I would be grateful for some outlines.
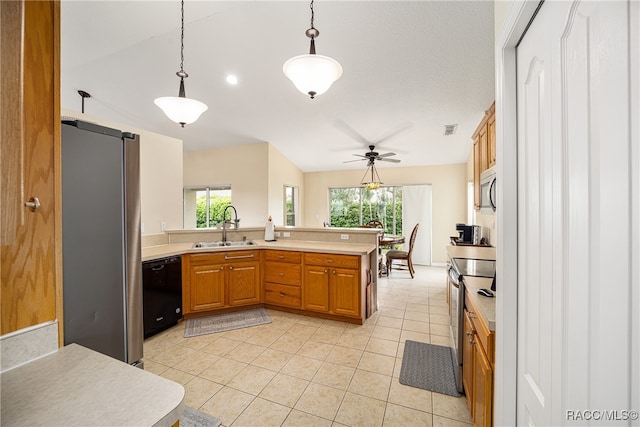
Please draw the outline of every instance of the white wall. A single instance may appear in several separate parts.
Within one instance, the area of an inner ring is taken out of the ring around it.
[[[183,144],[180,140],[123,124],[95,117],[72,110],[62,110],[62,117],[71,117],[130,132],[140,135],[140,169],[141,191],[141,220],[144,227],[143,235],[161,234],[161,222],[165,222],[167,229],[182,228],[182,206]]]
[[[432,226],[432,262],[437,263],[447,262],[446,247],[449,243],[449,237],[457,235],[455,224],[461,222],[466,222],[466,163],[461,164],[398,168],[382,168],[378,170],[381,178],[385,185],[432,184],[433,221]],[[346,171],[314,172],[304,174],[304,185],[305,191],[303,202],[305,207],[304,218],[305,227],[322,227],[322,223],[329,220],[329,198],[328,189],[332,187],[359,186],[364,169]]]
[[[301,201],[304,193],[304,174],[278,150],[273,145],[269,144],[269,168],[268,172],[269,188],[268,211],[272,216],[275,226],[282,226],[284,223],[284,185],[298,187],[299,199],[298,226],[304,226],[303,217],[304,206]]]

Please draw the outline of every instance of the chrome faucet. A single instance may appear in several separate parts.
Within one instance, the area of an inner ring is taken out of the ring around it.
[[[238,222],[237,215],[237,211],[235,207],[231,205],[227,205],[224,210],[223,212],[222,231],[222,241],[225,242],[227,241],[227,236],[226,232],[227,228],[226,229],[226,224],[233,222],[229,220],[226,220],[226,214],[228,209],[231,208],[233,209],[235,217],[233,221],[236,225],[236,229],[237,228]]]

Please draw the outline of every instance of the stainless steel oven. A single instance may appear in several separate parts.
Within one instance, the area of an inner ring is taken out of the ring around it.
[[[456,387],[459,392],[463,392],[462,377],[462,372],[463,354],[462,354],[464,334],[463,330],[464,302],[464,284],[463,277],[457,269],[453,260],[449,264],[448,275],[449,309],[449,323],[451,332],[452,344],[455,355],[455,369]]]

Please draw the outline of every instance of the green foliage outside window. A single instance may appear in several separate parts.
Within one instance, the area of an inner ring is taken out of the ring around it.
[[[350,188],[336,188],[330,189],[330,226],[335,227],[357,227],[375,219],[381,221],[384,226],[385,233],[396,234],[402,234],[402,187],[384,187],[374,190],[358,187]]]
[[[212,227],[222,222],[223,218],[222,218],[224,210],[227,205],[231,204],[231,196],[223,196],[211,195],[210,200],[210,225]],[[204,194],[196,199],[196,228],[207,228],[206,219],[206,196]]]

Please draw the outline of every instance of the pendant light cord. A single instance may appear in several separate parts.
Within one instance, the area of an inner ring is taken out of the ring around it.
[[[181,53],[180,72],[184,72],[183,68],[184,56],[184,0],[181,0]]]
[[[314,28],[314,7],[313,9],[314,0],[312,0],[310,4],[311,16],[311,28]]]

